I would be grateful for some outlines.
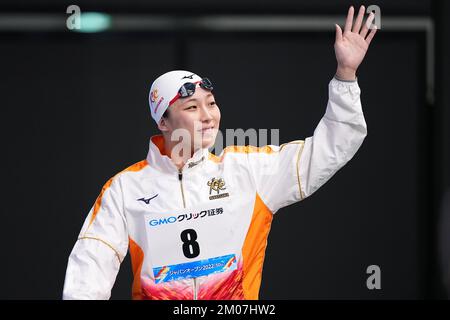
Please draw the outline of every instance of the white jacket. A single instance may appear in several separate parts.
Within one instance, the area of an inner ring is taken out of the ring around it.
[[[87,217],[69,258],[63,293],[63,299],[108,299],[121,263],[129,249],[134,277],[132,299],[258,299],[267,239],[274,213],[283,207],[304,199],[312,194],[353,157],[365,138],[367,131],[360,100],[360,89],[357,82],[344,82],[333,78],[329,84],[329,99],[326,111],[311,137],[277,146],[271,145],[263,147],[241,146],[226,147],[219,157],[209,153],[208,149],[198,150],[180,171],[164,153],[164,141],[162,136],[152,136],[147,158],[118,173],[106,183]]]

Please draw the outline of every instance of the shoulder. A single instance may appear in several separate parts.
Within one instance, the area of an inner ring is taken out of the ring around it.
[[[117,174],[118,175],[128,172],[137,172],[141,171],[149,165],[146,159],[144,159],[129,166]]]
[[[218,156],[211,153],[209,154],[209,158],[211,161],[219,163],[225,161],[225,159],[247,158],[248,155],[259,155],[276,154],[282,151],[287,147],[288,148],[292,146],[295,147],[304,143],[303,140],[290,141],[292,142],[285,143],[279,146],[277,145],[266,145],[261,147],[251,146],[234,146],[236,145],[226,147]]]
[[[129,166],[122,170],[117,173],[106,182],[105,186],[108,187],[112,185],[110,184],[114,184],[123,177],[127,177],[129,176],[138,174],[143,172],[146,167],[147,169],[148,165],[148,161],[144,159]]]
[[[242,159],[246,159],[246,157],[249,153],[253,153],[260,152],[257,150],[268,147],[267,146],[260,148],[253,146],[241,146],[231,145],[233,146],[228,146],[224,149],[221,151],[219,155],[216,155],[212,153],[209,153],[209,160],[216,163],[222,163],[226,161],[237,160]]]

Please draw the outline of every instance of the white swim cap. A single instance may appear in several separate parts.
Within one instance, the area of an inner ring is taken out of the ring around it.
[[[178,93],[181,87],[186,83],[190,82],[192,83],[199,82],[203,79],[194,73],[183,70],[175,70],[163,74],[156,79],[152,84],[149,94],[149,104],[152,117],[158,124],[162,117],[162,116],[167,109],[176,99],[179,95]]]

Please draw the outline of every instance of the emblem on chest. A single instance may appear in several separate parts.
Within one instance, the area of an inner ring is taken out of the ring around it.
[[[225,183],[224,179],[222,178],[216,179],[218,178],[213,178],[207,182],[207,186],[209,187],[209,199],[212,200],[223,198],[229,196],[229,193],[225,192],[221,192],[226,190]]]

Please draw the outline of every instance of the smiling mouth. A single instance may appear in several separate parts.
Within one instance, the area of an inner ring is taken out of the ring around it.
[[[214,129],[214,127],[206,127],[208,128],[204,128],[200,130],[199,131],[203,133],[210,132],[212,132]]]

